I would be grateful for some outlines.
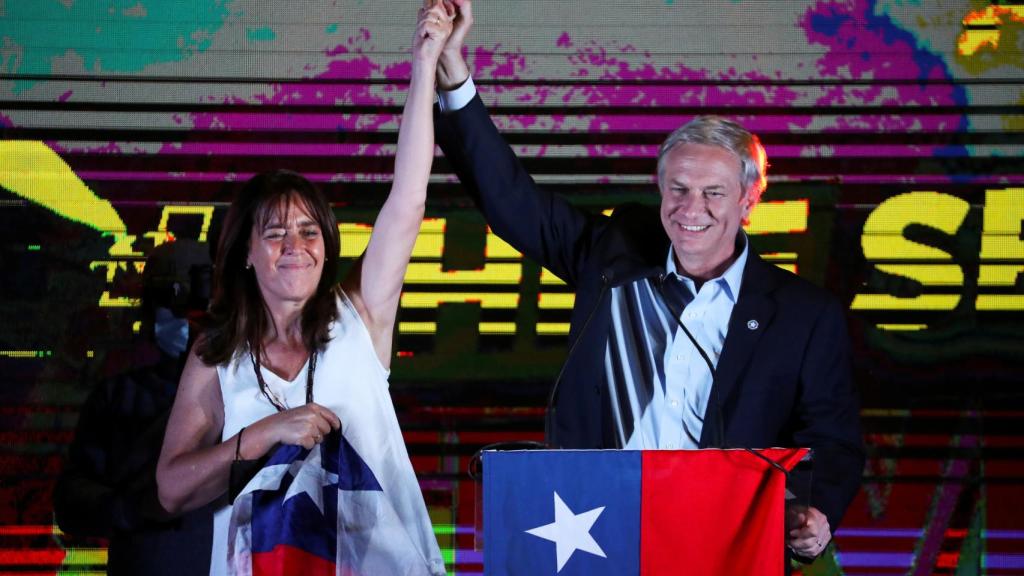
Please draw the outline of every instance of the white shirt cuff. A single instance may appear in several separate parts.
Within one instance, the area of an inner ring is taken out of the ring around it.
[[[468,77],[466,81],[456,89],[450,91],[438,90],[438,102],[442,113],[455,112],[465,107],[477,93],[472,77]]]

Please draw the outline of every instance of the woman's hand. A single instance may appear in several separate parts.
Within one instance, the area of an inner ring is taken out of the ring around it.
[[[322,441],[324,436],[341,427],[341,422],[337,415],[323,406],[315,403],[309,403],[303,406],[291,409],[263,418],[249,427],[243,435],[240,453],[244,460],[246,454],[253,455],[266,453],[271,447],[277,444],[299,445],[307,449]],[[253,443],[248,442],[248,437],[253,437]],[[252,446],[258,442],[259,446]]]
[[[445,0],[424,0],[424,7],[420,9],[418,22],[413,40],[413,61],[423,62],[435,65],[451,34],[456,13],[454,6]]]

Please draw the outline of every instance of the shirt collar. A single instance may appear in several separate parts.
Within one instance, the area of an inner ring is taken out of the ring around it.
[[[737,237],[736,243],[740,253],[736,259],[721,276],[708,280],[708,283],[716,282],[723,287],[726,293],[734,303],[738,298],[748,254],[748,248],[749,242],[745,233],[741,230]],[[693,281],[689,278],[679,273],[674,256],[674,249],[670,243],[668,251],[665,273],[679,277],[695,293]]]

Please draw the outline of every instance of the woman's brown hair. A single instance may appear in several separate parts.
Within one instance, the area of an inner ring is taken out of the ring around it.
[[[243,185],[233,200],[221,229],[215,260],[212,298],[202,338],[197,342],[197,353],[206,365],[218,365],[230,361],[235,354],[250,350],[256,359],[263,359],[263,340],[268,331],[269,313],[260,291],[254,271],[246,266],[251,235],[254,226],[261,229],[271,218],[282,211],[286,213],[292,202],[300,202],[319,226],[324,242],[324,259],[322,273],[314,295],[307,301],[302,311],[301,328],[303,341],[310,352],[321,351],[328,341],[330,324],[337,318],[337,276],[340,241],[336,219],[322,192],[306,178],[294,172],[279,170],[256,175]]]

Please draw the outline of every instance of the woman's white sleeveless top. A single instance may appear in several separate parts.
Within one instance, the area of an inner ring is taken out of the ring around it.
[[[338,299],[338,317],[330,329],[331,340],[318,359],[314,374],[313,401],[335,412],[340,419],[342,434],[373,472],[393,505],[414,544],[424,554],[424,564],[434,573],[444,573],[444,565],[420,489],[408,456],[388,389],[388,371],[378,360],[369,332],[347,296],[341,293]],[[232,362],[217,367],[224,407],[224,424],[221,441],[235,435],[241,428],[276,413],[276,409],[260,391],[248,351],[236,355]],[[286,381],[264,367],[260,369],[271,393],[288,409],[304,405],[308,366],[308,361],[293,381]],[[228,531],[232,507],[226,503],[215,512],[210,576],[226,576],[228,567]]]

